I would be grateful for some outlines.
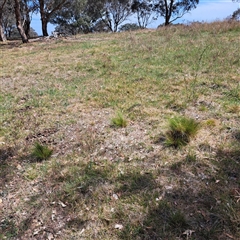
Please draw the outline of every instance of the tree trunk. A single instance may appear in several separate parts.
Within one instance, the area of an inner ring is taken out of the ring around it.
[[[2,10],[0,10],[0,41],[4,41],[3,42],[7,40],[5,34],[4,33],[2,21]]]
[[[170,24],[170,17],[168,15],[165,17],[165,21],[164,25],[167,26]]]
[[[24,26],[24,31],[28,39],[29,37],[30,39],[30,26],[31,22],[27,16],[27,20],[26,18]]]
[[[170,0],[169,6],[168,4],[166,0],[165,0],[166,6],[166,11],[165,22],[165,26],[167,26],[172,22],[170,22],[173,10],[173,8],[174,0]]]
[[[3,26],[2,28],[1,22],[0,20],[0,41],[4,42],[8,40],[7,39],[4,33]]]
[[[3,42],[7,40],[7,39],[4,33],[3,24],[3,9],[6,3],[6,0],[2,1],[2,3],[0,7],[0,41],[4,41]]]
[[[44,0],[39,0],[40,9],[40,13],[42,26],[42,32],[43,36],[48,36],[47,26],[48,22],[48,19],[47,12],[45,12],[44,5]]]
[[[28,39],[26,35],[22,25],[21,16],[20,7],[19,0],[14,0],[15,2],[15,10],[16,24],[17,28],[22,39],[23,44],[24,43],[27,43],[28,41]]]
[[[47,27],[48,21],[49,23],[50,18],[56,11],[61,9],[66,2],[67,0],[56,1],[59,3],[57,5],[50,10],[46,10],[45,6],[46,4],[47,3],[43,0],[38,0],[39,5],[39,9],[41,18],[42,26],[42,32],[43,36],[48,36]]]
[[[43,36],[48,36],[47,26],[48,22],[46,18],[44,16],[42,19],[41,17],[42,27],[42,32]]]
[[[23,11],[25,12],[24,16],[25,14],[24,25],[24,30],[26,35],[29,40],[30,36],[30,28],[31,20],[30,13],[31,11],[29,6],[28,3],[29,0],[24,0],[23,3],[24,3],[23,6]]]

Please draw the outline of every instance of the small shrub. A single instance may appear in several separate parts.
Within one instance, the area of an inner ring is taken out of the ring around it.
[[[133,31],[141,29],[142,28],[137,25],[138,24],[132,23],[128,23],[123,25],[119,28],[120,33],[121,32],[128,31]]]
[[[35,143],[32,153],[32,157],[33,156],[38,160],[43,161],[41,160],[46,160],[51,157],[53,151],[52,150],[48,148],[48,146],[43,145],[37,142],[38,143]]]
[[[169,129],[166,133],[166,137],[165,144],[168,146],[172,146],[176,148],[179,147],[187,145],[192,137],[194,137],[199,129],[199,123],[194,120],[195,119],[190,119],[183,117],[175,117],[170,119],[169,120]]]
[[[118,112],[116,116],[113,118],[112,118],[111,122],[113,126],[120,127],[125,127],[127,126],[127,122],[125,118],[123,116],[121,112]]]

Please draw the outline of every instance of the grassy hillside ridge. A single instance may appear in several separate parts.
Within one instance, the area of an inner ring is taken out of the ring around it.
[[[240,225],[240,96],[240,57],[239,46],[240,22],[216,22],[211,24],[193,24],[189,26],[173,26],[156,30],[145,30],[112,34],[97,34],[79,35],[75,37],[36,41],[25,44],[18,42],[1,43],[0,82],[0,238],[7,239],[189,239],[239,239]],[[166,143],[169,119],[175,117],[183,117],[195,120],[199,126],[198,132],[182,147],[169,147]],[[52,154],[49,159],[33,157],[36,144],[48,147]],[[121,116],[120,123],[124,122],[124,128],[113,126],[117,116]]]

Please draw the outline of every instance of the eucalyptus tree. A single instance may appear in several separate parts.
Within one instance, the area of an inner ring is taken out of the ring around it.
[[[37,6],[34,1],[30,0],[21,0],[20,5],[21,9],[21,13],[23,24],[24,31],[28,38],[30,38],[30,32],[32,32],[31,27],[32,14],[36,12],[37,10]]]
[[[24,42],[25,42],[29,41],[27,40],[30,36],[31,31],[32,35],[36,34],[30,26],[31,20],[31,15],[34,11],[33,5],[33,1],[31,0],[17,0],[19,1],[11,0],[0,0],[0,40],[5,40],[13,35],[16,36],[16,35],[18,31]],[[22,29],[23,30],[26,36],[25,37],[22,33]]]
[[[238,9],[234,11],[231,18],[234,20],[240,20],[240,6]],[[234,2],[240,2],[240,0],[231,0]]]
[[[15,5],[14,7],[15,11],[16,25],[17,28],[22,39],[23,44],[28,42],[28,38],[25,33],[23,26],[23,24],[21,14],[20,0],[14,0]]]
[[[132,3],[133,0],[88,0],[88,13],[94,13],[89,15],[92,17],[97,25],[101,25],[103,29],[107,28],[109,32],[110,31],[113,32],[117,32],[119,25],[120,25],[131,15],[132,15],[131,7]]]
[[[59,10],[69,1],[72,1],[70,0],[33,0],[37,10],[40,14],[41,19],[42,31],[43,36],[48,36],[47,26],[50,21],[51,18],[55,12]]]
[[[132,6],[131,5],[132,12],[136,14],[138,23],[138,26],[141,28],[146,28],[147,26],[150,22],[152,17],[153,11],[153,1],[151,0],[134,0]]]
[[[174,21],[182,17],[187,13],[193,9],[197,7],[197,5],[199,2],[199,0],[155,0],[154,8],[157,13],[165,19],[164,24],[166,26],[170,24]]]
[[[2,20],[3,27],[6,38],[10,38],[14,30],[15,29],[16,29],[15,11],[14,8],[14,1],[12,1],[8,0],[4,12]]]
[[[131,8],[132,4],[132,0],[107,0],[104,5],[104,9],[103,14],[101,18],[102,20],[106,25],[109,29],[109,30],[113,32],[117,32],[119,25],[120,25],[125,21],[127,20],[130,15],[132,15],[132,11]]]
[[[94,3],[88,0],[71,0],[73,1],[69,2],[63,6],[60,10],[56,11],[52,16],[50,20],[50,22],[56,25],[57,25],[56,30],[62,32],[75,35],[75,34],[83,32],[83,33],[87,33],[91,31],[93,27],[95,22],[99,19],[100,16],[96,14],[96,10],[97,8],[99,12],[100,7],[99,4]]]
[[[12,33],[16,27],[16,21],[14,5],[14,1],[12,0],[7,0],[7,2],[4,10],[3,17],[3,26],[4,32],[7,38],[11,37]]]
[[[106,28],[108,31],[108,28],[103,20],[105,15],[105,5],[107,1],[108,0],[87,0],[87,4],[85,5],[84,12],[90,21],[90,29],[88,30],[95,31],[100,31],[104,30],[105,32]]]
[[[132,0],[73,0],[54,13],[51,18],[50,22],[58,25],[57,29],[61,30],[68,31],[73,34],[81,32],[102,31],[108,31],[117,32],[119,25],[123,23],[132,13],[131,8]]]
[[[232,20],[240,20],[240,8],[239,8],[235,11],[234,11],[231,17]]]
[[[105,32],[106,28],[108,31],[117,32],[119,25],[120,25],[131,15],[132,15],[131,7],[132,3],[133,0],[87,0],[86,11],[87,14],[94,24],[93,28],[96,29],[104,29]]]

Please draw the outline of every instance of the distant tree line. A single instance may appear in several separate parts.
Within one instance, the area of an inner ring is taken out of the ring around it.
[[[36,34],[31,27],[31,22],[33,14],[39,14],[40,16],[43,36],[48,36],[48,22],[56,25],[56,31],[68,34],[72,34],[109,31],[114,32],[132,29],[145,28],[153,21],[161,17],[164,19],[164,25],[167,26],[188,12],[197,7],[199,0],[0,0],[0,40],[4,41],[8,38],[16,34],[16,30],[20,35],[24,43],[28,42],[28,39]],[[137,22],[132,24],[130,21],[135,15]],[[239,13],[237,11],[234,16],[236,19]],[[128,20],[125,26],[122,24]]]

